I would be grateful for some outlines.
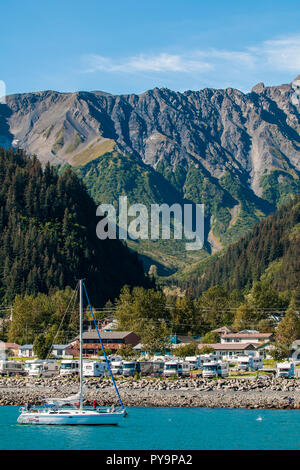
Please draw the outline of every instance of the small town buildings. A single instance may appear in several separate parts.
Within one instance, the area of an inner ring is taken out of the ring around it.
[[[19,357],[34,357],[33,348],[33,344],[28,344],[20,346],[19,351]]]
[[[245,343],[239,342],[241,343],[225,343],[203,344],[199,344],[198,347],[200,351],[204,347],[209,347],[213,349],[218,359],[229,359],[235,356],[240,356],[250,354],[257,355],[256,349],[255,345],[249,343]]]
[[[245,332],[232,333],[228,333],[221,336],[221,342],[222,344],[229,343],[245,343],[243,344],[252,343],[261,343],[268,342],[272,341],[273,337],[273,333],[262,333],[250,331],[251,332],[247,332],[243,331]]]
[[[74,349],[72,345],[68,344],[66,345],[53,345],[51,355],[59,359],[59,358],[63,359],[65,358],[69,358],[73,357],[74,353]]]
[[[104,348],[109,348],[114,354],[119,349],[125,345],[128,345],[132,347],[136,346],[140,341],[140,337],[133,332],[109,331],[108,332],[102,331],[101,334],[101,338]],[[102,350],[98,335],[96,330],[92,330],[83,333],[83,357],[96,356]],[[79,346],[78,341],[79,338],[77,336],[77,347]]]
[[[20,347],[19,345],[15,343],[7,342],[0,341],[0,350],[6,352],[4,353],[8,356],[18,356]]]

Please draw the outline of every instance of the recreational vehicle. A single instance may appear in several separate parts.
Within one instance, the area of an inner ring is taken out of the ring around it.
[[[137,365],[136,361],[123,361],[122,374],[124,377],[127,376],[134,376],[134,375],[137,370]]]
[[[163,361],[157,360],[153,360],[152,363],[152,376],[161,376],[163,375],[165,362]]]
[[[165,362],[163,375],[166,377],[170,377],[175,376],[179,377],[180,376],[189,376],[190,374],[190,365],[189,363],[185,361],[180,361],[173,360]]]
[[[83,376],[88,377],[101,377],[108,376],[109,372],[106,362],[99,361],[101,362],[95,361],[83,361]]]
[[[251,370],[253,371],[264,368],[263,367],[263,360],[261,357],[245,356],[239,356],[241,357],[237,357],[238,369],[238,370],[245,371]]]
[[[110,363],[111,370],[113,375],[122,375],[123,371],[123,364],[122,360],[115,360]]]
[[[277,363],[277,374],[276,372],[277,377],[295,378],[295,367],[293,362],[284,362],[282,363]]]
[[[201,368],[201,360],[200,356],[189,356],[191,357],[186,357],[185,360],[187,362],[190,364],[190,369],[193,370],[197,370]]]
[[[228,377],[229,373],[229,369],[228,364],[227,362],[208,362],[203,364],[203,370],[202,374],[203,378],[226,377]]]
[[[136,369],[138,373],[139,372],[141,376],[150,376],[153,372],[153,362],[151,361],[138,361],[136,365]]]
[[[41,377],[39,376],[47,377],[51,377],[59,374],[59,364],[54,360],[43,360],[35,359],[33,360],[27,360],[25,364],[25,371],[26,369],[28,375],[30,376]]]
[[[24,369],[22,362],[5,360],[0,360],[0,375],[14,376],[15,375],[26,375],[26,371]]]
[[[63,360],[61,361],[60,370],[60,375],[64,376],[67,375],[78,375],[79,373],[79,361],[77,360]]]
[[[208,354],[203,354],[199,355],[200,368],[202,368],[204,363],[213,362],[217,361],[217,357],[216,354],[210,353]]]

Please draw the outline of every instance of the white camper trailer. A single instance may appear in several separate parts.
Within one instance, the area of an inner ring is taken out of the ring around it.
[[[293,362],[284,362],[282,363],[277,363],[277,371],[276,373],[277,377],[295,378],[295,367]]]
[[[25,364],[25,369],[27,372],[29,376],[42,377],[51,377],[59,374],[59,364],[54,360],[45,360],[36,359],[32,360],[27,360]]]
[[[204,363],[213,362],[217,361],[217,355],[213,353],[209,353],[207,354],[203,354],[199,355],[200,368],[202,368]]]
[[[134,376],[135,373],[137,369],[137,362],[133,360],[134,361],[123,361],[122,371],[122,375],[125,377],[126,376]]]
[[[190,364],[190,369],[193,370],[197,370],[201,368],[201,360],[200,356],[189,356],[191,357],[186,357],[185,360],[187,362]]]
[[[96,361],[83,361],[83,376],[88,377],[103,377],[108,376],[109,372],[107,364],[101,361],[100,362]]]
[[[63,360],[61,361],[60,370],[60,375],[64,376],[69,375],[78,375],[79,373],[79,361],[77,360],[73,360],[69,359],[71,360]]]
[[[238,370],[246,371],[250,370],[254,371],[263,368],[263,360],[261,357],[245,356],[241,356],[237,357],[236,361],[238,364]]]
[[[170,361],[165,362],[163,375],[166,377],[170,377],[175,376],[179,377],[180,376],[189,376],[190,374],[190,365],[189,363],[185,361],[172,360]]]
[[[213,361],[215,362],[208,362],[203,364],[203,370],[202,374],[203,378],[225,377],[228,377],[229,373],[229,369],[228,362],[219,362]]]
[[[26,375],[26,371],[24,369],[23,363],[18,361],[0,360],[0,375],[2,376],[6,375],[9,376],[22,375]]]
[[[110,363],[111,370],[113,375],[122,375],[123,371],[123,364],[122,360],[115,360]]]

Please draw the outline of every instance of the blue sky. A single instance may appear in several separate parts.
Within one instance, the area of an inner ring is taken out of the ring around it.
[[[223,88],[231,86],[248,92],[260,80],[269,85],[291,82],[300,72],[300,11],[299,0],[268,0],[236,1],[216,0],[211,2],[199,0],[84,0],[11,0],[1,3],[0,11],[1,19],[0,38],[1,52],[0,79],[6,83],[7,94],[50,89],[61,91],[90,90],[101,90],[116,94],[127,93],[139,93],[157,86],[181,91],[189,89],[195,90],[207,87]]]

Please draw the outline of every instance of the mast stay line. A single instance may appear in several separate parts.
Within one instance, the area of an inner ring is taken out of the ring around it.
[[[100,334],[94,315],[90,302],[85,284],[83,281],[83,285],[88,304],[90,309],[95,326],[99,339],[106,363],[108,367],[111,378],[117,395],[119,399],[120,405],[124,408],[123,402],[122,401],[116,384],[111,370],[109,362],[107,358]]]

